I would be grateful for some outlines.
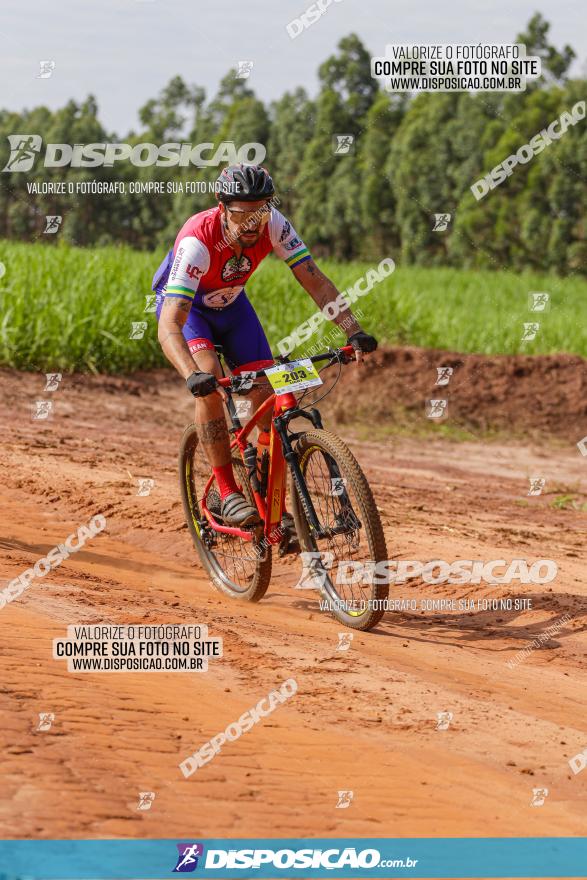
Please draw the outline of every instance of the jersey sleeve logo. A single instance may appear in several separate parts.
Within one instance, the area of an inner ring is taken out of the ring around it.
[[[285,244],[284,246],[287,251],[292,251],[299,247],[303,244],[300,238],[294,237],[291,241]]]
[[[188,263],[185,272],[187,276],[193,280],[198,278],[204,274],[203,270],[196,266]]]
[[[171,270],[170,275],[170,279],[173,280],[176,278],[179,267],[184,251],[184,247],[179,247],[176,254]]]
[[[290,222],[286,219],[283,227],[279,241],[282,244],[290,233],[291,227]]]

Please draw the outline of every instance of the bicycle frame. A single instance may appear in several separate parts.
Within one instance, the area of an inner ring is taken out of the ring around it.
[[[313,422],[316,427],[322,427],[317,409],[309,413],[297,410],[297,399],[291,391],[280,395],[272,393],[258,408],[244,427],[235,427],[240,424],[233,407],[229,406],[229,411],[232,417],[234,438],[230,445],[231,450],[238,450],[246,467],[245,453],[251,432],[269,411],[273,411],[270,431],[269,464],[266,499],[250,484],[257,509],[264,522],[264,540],[267,545],[278,544],[282,536],[279,528],[285,505],[287,458],[298,482],[301,478],[294,453],[288,443],[289,451],[284,455],[287,423],[296,415],[301,415]],[[218,523],[206,505],[206,498],[214,480],[212,473],[205,486],[200,503],[202,511],[213,530],[221,533],[235,536],[251,542],[255,536],[254,531]],[[312,502],[306,490],[305,506],[311,525],[316,533],[320,536],[321,530]],[[220,386],[229,389],[232,381],[230,376],[217,381]],[[348,357],[354,350],[351,345],[338,350]],[[314,356],[311,361],[323,360],[330,355]]]
[[[272,533],[281,520],[285,501],[285,486],[286,464],[280,438],[272,419],[270,434],[269,454],[270,458],[266,498],[269,503],[251,486],[258,512],[265,523],[264,535],[268,543],[278,543],[280,538],[272,537]],[[238,449],[244,462],[244,454],[250,433],[272,408],[274,417],[279,416],[285,411],[296,407],[296,397],[291,393],[279,396],[272,394],[260,405],[246,425],[236,431],[231,446],[232,451]],[[214,479],[212,474],[205,487],[201,502],[202,510],[208,521],[215,531],[239,537],[249,541],[253,540],[253,532],[217,523],[207,507],[205,499]]]

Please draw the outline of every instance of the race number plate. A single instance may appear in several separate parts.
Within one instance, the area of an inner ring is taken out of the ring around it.
[[[280,364],[266,369],[265,373],[276,395],[299,391],[304,389],[321,385],[322,381],[313,363],[308,359],[302,359],[284,364]]]

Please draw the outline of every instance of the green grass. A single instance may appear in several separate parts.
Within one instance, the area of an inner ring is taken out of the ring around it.
[[[551,507],[558,510],[565,510],[570,509],[583,512],[587,511],[587,502],[582,502],[576,494],[563,494],[558,496],[549,503]]]
[[[157,342],[154,314],[144,314],[145,295],[149,293],[152,274],[163,256],[115,248],[85,249],[62,246],[0,242],[0,259],[6,270],[0,281],[0,364],[26,369],[122,372],[165,364]],[[361,324],[383,342],[491,354],[567,352],[587,356],[587,281],[578,277],[563,279],[551,276],[444,269],[399,268],[352,307],[362,311]],[[285,266],[271,257],[262,265],[247,288],[273,347],[315,311],[315,307]],[[340,289],[353,285],[373,264],[320,261],[320,265]],[[551,307],[548,313],[529,312],[528,292],[545,291],[551,294]],[[535,341],[521,342],[523,322],[541,323]],[[142,340],[129,340],[131,321],[147,321],[148,327]],[[296,350],[300,354],[331,331],[332,325],[326,321],[319,332]],[[344,338],[339,333],[332,341],[335,345]]]

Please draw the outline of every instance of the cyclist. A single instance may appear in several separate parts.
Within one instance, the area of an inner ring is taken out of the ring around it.
[[[221,344],[234,375],[246,370],[260,370],[273,364],[272,354],[262,327],[243,287],[261,261],[272,251],[286,263],[320,309],[335,301],[339,293],[336,287],[319,269],[291,224],[271,203],[275,191],[272,178],[263,166],[240,164],[224,168],[216,183],[218,206],[192,215],[179,231],[174,246],[155,274],[152,289],[157,291],[158,338],[165,355],[185,380],[189,391],[197,398],[195,423],[218,487],[223,521],[231,525],[249,525],[258,521],[258,512],[238,490],[232,468],[229,436],[223,406],[227,394],[216,384],[222,373],[214,345]],[[339,311],[333,322],[344,327],[358,361],[362,360],[362,352],[373,352],[377,346],[375,338],[363,332],[349,309]],[[271,414],[258,437],[258,447],[268,446]],[[252,403],[256,408],[270,392],[257,388],[251,392]]]

